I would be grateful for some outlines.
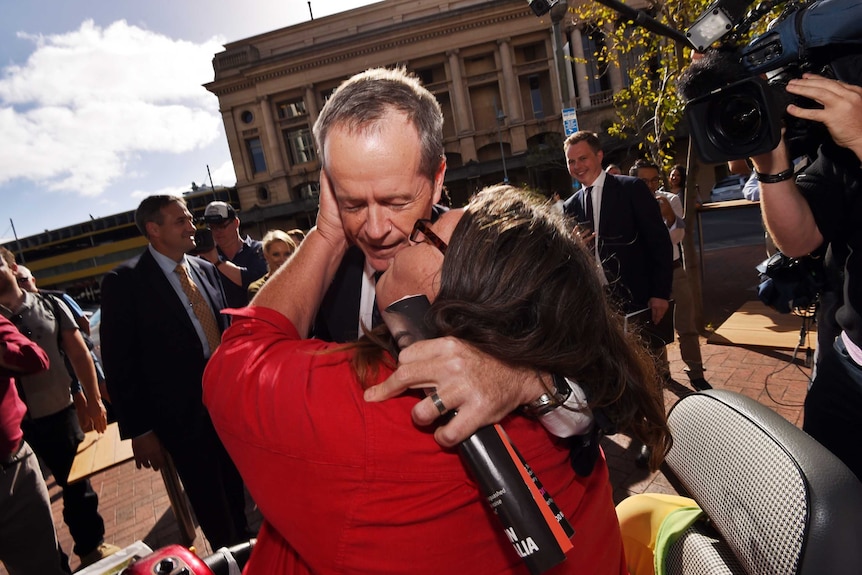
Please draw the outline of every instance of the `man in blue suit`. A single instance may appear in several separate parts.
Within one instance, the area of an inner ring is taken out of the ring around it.
[[[102,352],[108,386],[123,438],[131,438],[136,465],[159,470],[165,463],[165,452],[171,456],[202,529],[213,549],[238,543],[250,538],[244,508],[244,490],[241,478],[218,438],[202,402],[202,376],[208,359],[217,346],[227,320],[219,313],[225,306],[225,299],[215,266],[202,259],[185,255],[195,247],[193,218],[181,196],[159,195],[143,199],[135,214],[136,225],[149,241],[149,246],[140,256],[121,265],[105,276],[102,285],[102,315],[101,330]]]
[[[650,307],[653,323],[658,324],[668,309],[672,283],[672,245],[656,199],[643,182],[635,178],[608,174],[601,168],[603,155],[597,134],[579,130],[564,141],[564,149],[570,174],[584,186],[566,201],[563,211],[577,222],[580,232],[596,255],[599,273],[603,275],[612,296],[626,313]]]

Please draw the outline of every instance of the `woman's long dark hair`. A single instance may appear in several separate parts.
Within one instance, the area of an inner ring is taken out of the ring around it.
[[[468,205],[451,238],[442,268],[440,290],[426,317],[433,334],[459,338],[483,352],[511,365],[569,377],[582,385],[591,407],[603,409],[620,430],[630,432],[652,448],[657,465],[670,445],[663,401],[653,363],[636,337],[623,332],[621,317],[612,311],[597,274],[595,260],[568,228],[563,218],[553,213],[542,197],[507,186],[494,186],[479,193]]]

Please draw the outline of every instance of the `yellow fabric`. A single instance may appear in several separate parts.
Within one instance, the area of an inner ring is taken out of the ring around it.
[[[190,302],[194,313],[202,327],[210,349],[210,354],[214,353],[221,340],[221,334],[212,309],[209,304],[189,276],[185,267],[181,265],[177,265],[174,271],[177,273],[182,288]]]
[[[679,533],[690,525],[702,512],[693,499],[672,495],[653,493],[645,493],[626,498],[616,508],[623,541],[627,567],[631,575],[656,575],[656,562],[663,559],[666,548],[675,540]],[[677,521],[670,517],[678,512]],[[656,554],[657,543],[661,548]],[[664,572],[662,567],[658,572]]]

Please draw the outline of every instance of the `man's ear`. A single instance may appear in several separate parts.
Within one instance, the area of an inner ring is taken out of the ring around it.
[[[434,177],[434,190],[432,198],[432,204],[438,204],[442,195],[443,184],[445,179],[445,174],[447,166],[445,154],[442,158]]]
[[[145,228],[147,232],[147,238],[149,239],[155,236],[158,237],[159,226],[154,222],[150,221],[145,223]]]

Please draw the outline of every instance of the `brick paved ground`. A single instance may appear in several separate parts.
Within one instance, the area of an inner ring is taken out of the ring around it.
[[[136,470],[133,463],[129,462],[95,477],[92,482],[100,497],[100,510],[106,522],[107,541],[122,547],[141,539],[152,548],[180,542],[179,534],[160,475],[149,470]],[[810,370],[791,362],[791,353],[765,348],[750,348],[710,345],[703,340],[702,350],[707,370],[706,377],[714,387],[738,391],[756,399],[779,413],[794,424],[801,425],[801,409]],[[707,325],[718,326],[744,302],[755,298],[753,288],[756,278],[752,268],[763,258],[763,246],[748,246],[705,253],[704,317]],[[611,477],[617,502],[631,493],[652,492],[675,492],[662,473],[649,473],[634,466],[635,451],[626,435],[617,435],[605,439],[603,445],[611,470]],[[667,348],[673,376],[678,383],[665,390],[666,405],[670,406],[680,397],[690,392],[678,348],[675,344]],[[49,486],[60,539],[64,549],[69,551],[72,546],[68,530],[62,522],[62,504],[58,488],[49,477]],[[203,557],[212,551],[199,529],[195,545]],[[247,511],[253,527],[259,526],[260,514],[249,502]],[[78,557],[72,557],[72,568],[78,565]],[[0,575],[6,575],[1,566]]]

